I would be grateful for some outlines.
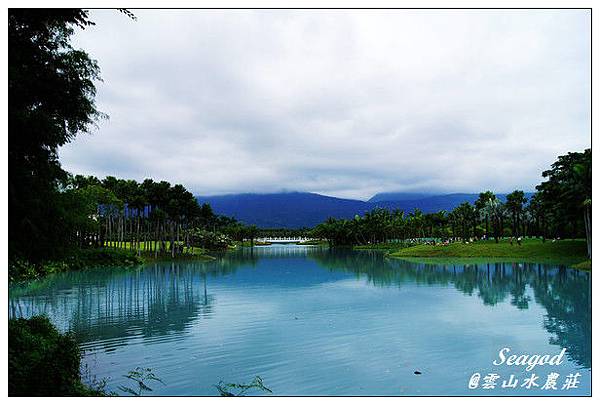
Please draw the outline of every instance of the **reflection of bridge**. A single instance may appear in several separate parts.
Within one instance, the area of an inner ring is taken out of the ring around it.
[[[261,238],[257,238],[256,241],[261,242],[267,243],[282,244],[291,244],[296,243],[305,242],[312,239],[310,239],[305,237],[265,237]]]

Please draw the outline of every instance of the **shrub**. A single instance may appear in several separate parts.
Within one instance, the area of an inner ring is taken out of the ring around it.
[[[30,319],[9,319],[8,384],[8,392],[10,396],[68,396],[101,395],[102,393],[86,387],[81,381],[80,365],[81,361],[81,352],[76,341],[69,333],[61,334],[45,316],[37,316]]]
[[[80,270],[88,267],[105,266],[132,266],[142,264],[142,260],[136,256],[135,252],[126,250],[106,248],[102,249],[92,248],[74,249],[61,260],[49,261],[38,264],[34,264],[30,263],[26,260],[14,260],[9,263],[9,281],[20,281],[33,279],[43,277],[50,274],[68,271]]]

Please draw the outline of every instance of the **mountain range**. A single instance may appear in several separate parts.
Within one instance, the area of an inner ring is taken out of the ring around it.
[[[198,203],[209,203],[213,209],[215,213],[234,217],[244,223],[253,224],[261,228],[285,228],[292,229],[315,226],[330,217],[349,219],[378,207],[390,209],[400,209],[407,213],[417,208],[426,213],[436,212],[442,210],[450,211],[460,204],[466,201],[473,203],[478,199],[478,193],[457,193],[440,195],[421,193],[379,193],[367,201],[340,198],[305,192],[286,192],[284,193],[258,194],[235,194],[215,196],[197,196]],[[506,194],[496,194],[500,200],[505,200]],[[527,199],[534,193],[525,193]]]

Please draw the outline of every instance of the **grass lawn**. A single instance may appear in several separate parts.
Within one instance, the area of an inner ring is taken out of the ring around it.
[[[389,257],[406,258],[500,258],[523,259],[542,262],[550,262],[571,265],[575,264],[582,269],[591,268],[591,261],[587,260],[586,240],[562,240],[554,242],[547,240],[544,244],[541,240],[527,239],[520,246],[515,243],[511,245],[506,239],[497,243],[493,241],[481,241],[467,244],[461,243],[453,243],[446,246],[440,245],[419,245],[398,250],[390,253]]]
[[[192,247],[191,250],[187,249],[185,251],[185,256],[192,256],[200,258],[213,259],[211,256],[207,255],[208,250],[203,248],[197,247]],[[142,242],[139,247],[141,251],[144,258],[148,258],[154,254],[152,250],[154,243],[148,242],[145,244]],[[170,257],[170,241],[166,241],[165,244],[167,250],[166,254],[159,254],[159,258],[163,257],[163,259],[166,255]],[[120,250],[125,250],[129,251],[131,248],[131,242],[124,242]],[[136,249],[135,245],[132,251],[135,252],[137,248]],[[117,249],[117,248],[111,245],[112,248]],[[107,248],[110,245],[106,244]]]
[[[352,248],[358,250],[378,250],[397,251],[403,248],[403,244],[400,242],[389,242],[385,243],[379,243],[363,245],[357,245]]]
[[[241,241],[235,242],[235,246],[243,247],[262,246],[267,246],[272,244],[269,242],[254,241],[254,244],[250,243],[252,242],[248,240],[244,241]]]

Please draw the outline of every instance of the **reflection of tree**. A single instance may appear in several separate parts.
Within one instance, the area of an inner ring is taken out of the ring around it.
[[[70,311],[70,327],[80,341],[101,340],[112,346],[124,343],[129,334],[138,334],[146,339],[185,331],[187,325],[199,317],[210,317],[213,311],[213,297],[206,294],[202,287],[205,273],[185,264],[154,264],[142,272],[123,272],[117,277],[110,277],[95,285],[79,284],[77,299]]]
[[[33,283],[23,288],[14,289],[11,299],[11,316],[30,316],[36,313],[47,313],[64,329],[71,329],[80,341],[104,341],[112,347],[124,344],[130,334],[138,334],[145,339],[184,332],[189,324],[199,317],[210,318],[214,310],[214,297],[208,293],[207,278],[233,272],[243,261],[228,260],[226,265],[209,262],[158,263],[147,267],[142,271],[120,270],[102,270],[60,274],[53,277],[52,282]]]
[[[551,339],[551,343],[567,348],[568,357],[584,367],[591,368],[591,285],[588,273],[574,272],[561,267],[557,275],[553,277],[548,277],[547,272],[543,270],[542,277],[533,287],[536,300],[544,306],[548,313],[544,321],[544,327],[555,336]]]
[[[258,259],[251,251],[236,251],[217,260],[209,262],[199,261],[159,263],[146,266],[141,272],[128,269],[103,269],[57,274],[45,279],[22,286],[11,286],[10,309],[11,317],[22,316],[26,317],[45,312],[62,330],[71,329],[80,342],[103,341],[111,347],[125,344],[129,335],[138,335],[147,340],[182,333],[195,319],[212,317],[215,297],[209,293],[208,279],[235,272],[242,265],[255,265]]]
[[[550,343],[567,348],[570,358],[578,364],[587,367],[591,367],[591,285],[588,273],[567,269],[561,266],[524,263],[442,264],[428,264],[397,260],[388,260],[373,252],[356,252],[340,250],[329,252],[316,252],[310,256],[330,271],[346,271],[364,277],[372,284],[378,286],[401,286],[406,283],[433,285],[452,285],[458,290],[468,295],[477,295],[485,305],[495,305],[510,299],[510,304],[522,310],[529,308],[532,291],[536,302],[544,307],[548,313],[543,325],[551,335]]]
[[[146,267],[143,271],[108,269],[60,274],[19,288],[11,286],[9,306],[11,316],[30,316],[37,313],[46,313],[64,329],[71,328],[81,341],[105,341],[107,346],[126,345],[127,336],[134,334],[149,340],[184,333],[193,321],[200,318],[210,318],[215,310],[215,298],[210,292],[210,279],[235,272],[241,267],[256,267],[260,260],[284,258],[306,258],[333,272],[348,272],[367,279],[369,283],[381,287],[413,284],[452,286],[466,295],[479,297],[484,304],[492,306],[506,301],[520,310],[528,309],[533,298],[548,311],[543,325],[552,335],[550,343],[566,347],[570,358],[584,367],[591,367],[591,291],[589,274],[566,269],[558,266],[518,263],[431,264],[385,259],[381,253],[370,251],[278,248],[241,249],[222,255],[213,262],[185,262],[157,264]]]

